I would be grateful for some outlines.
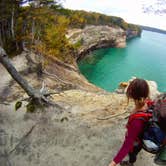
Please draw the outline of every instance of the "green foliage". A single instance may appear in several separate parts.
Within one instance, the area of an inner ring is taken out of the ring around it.
[[[102,14],[94,12],[87,12],[82,10],[78,11],[80,10],[61,9],[56,9],[56,13],[58,11],[60,15],[65,15],[70,21],[69,26],[73,28],[82,28],[86,25],[88,24],[91,25],[107,25],[115,27],[120,27],[126,30],[129,28],[134,28],[139,27],[135,25],[131,26],[129,25],[131,24],[126,23],[122,18],[114,16],[109,16]]]
[[[27,112],[31,112],[31,113],[35,112],[36,108],[37,108],[36,104],[32,101],[30,102],[26,105]]]
[[[18,21],[17,32],[17,40],[22,40],[25,44],[26,42],[26,47],[33,49],[37,52],[46,55],[50,56],[54,56],[64,61],[69,63],[72,62],[72,52],[73,48],[69,43],[66,37],[64,36],[66,35],[69,23],[70,22],[68,18],[63,15],[58,15],[60,14],[55,13],[54,9],[46,7],[41,7],[37,8],[31,7],[25,7],[24,9],[23,7],[20,16],[17,21]],[[25,32],[20,30],[25,29]],[[19,32],[21,31],[22,33]]]
[[[17,41],[25,41],[27,47],[33,49],[37,52],[46,55],[56,57],[64,62],[71,63],[73,62],[73,50],[79,48],[83,43],[83,39],[82,39],[73,45],[69,44],[68,40],[66,37],[67,30],[70,28],[83,28],[86,24],[95,25],[107,25],[116,27],[120,27],[126,30],[129,29],[134,29],[138,26],[131,25],[126,23],[122,18],[113,16],[106,16],[106,15],[94,12],[78,11],[71,10],[57,7],[56,3],[50,7],[45,6],[34,8],[33,6],[21,8],[20,14],[17,20],[17,30],[16,28],[17,36]]]
[[[35,7],[36,8],[45,6],[50,7],[54,5],[55,6],[60,6],[58,7],[62,6],[60,4],[60,0],[26,0],[30,2],[30,6],[33,7]]]
[[[1,0],[0,3],[0,45],[4,47],[5,50],[6,48],[7,53],[10,53],[16,50],[17,50],[15,36],[14,32],[16,23],[15,22],[19,12],[19,1],[17,0]]]
[[[76,49],[82,46],[84,42],[83,38],[82,38],[74,44],[74,48]]]
[[[15,111],[17,111],[20,107],[21,109],[22,103],[21,101],[17,101],[15,105]]]
[[[128,24],[128,29],[129,29],[133,30],[138,31],[138,32],[140,35],[142,30],[141,27],[134,24]]]
[[[63,117],[59,120],[62,122],[69,121],[69,118],[67,117]]]
[[[0,16],[0,23],[4,19],[11,23],[11,16],[12,11],[15,11],[14,18],[14,38],[11,34],[12,30],[6,31],[1,34],[2,38],[0,42],[3,41],[4,47],[7,51],[10,50],[10,52],[15,52],[15,50],[21,50],[25,46],[32,49],[38,53],[58,58],[63,61],[69,63],[73,63],[73,50],[79,48],[83,43],[83,38],[75,44],[71,45],[66,37],[67,30],[70,28],[83,28],[87,25],[107,25],[115,27],[120,27],[126,30],[135,30],[140,31],[137,25],[127,24],[121,17],[109,16],[95,12],[77,11],[62,8],[58,0],[40,0],[36,1],[34,0],[30,0],[32,3],[32,5],[25,7],[18,6],[22,0],[3,0],[0,4],[4,8],[0,11],[3,12]],[[4,25],[4,30],[7,25]],[[9,23],[10,28],[11,26]]]
[[[38,109],[43,110],[44,107],[40,104],[37,104],[34,99],[32,100],[30,100],[26,106],[26,111],[29,112],[33,113],[34,112]],[[17,101],[15,105],[15,111],[16,111],[20,108],[21,108],[22,105],[22,101]]]

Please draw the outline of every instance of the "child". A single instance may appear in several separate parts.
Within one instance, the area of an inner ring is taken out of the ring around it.
[[[149,95],[149,87],[146,81],[145,80],[136,78],[130,84],[127,89],[126,95],[127,95],[128,100],[131,99],[133,99],[135,104],[135,107],[132,112],[130,116],[129,115],[129,120],[127,126],[127,130],[124,142],[122,146],[117,154],[109,165],[110,166],[115,166],[119,163],[124,166],[133,166],[134,162],[136,161],[136,157],[142,148],[142,144],[140,139],[139,138],[143,130],[146,123],[145,121],[138,118],[136,118],[131,121],[130,120],[130,119],[132,115],[137,113],[146,112],[146,111],[148,107],[146,103],[147,102],[145,102]],[[129,157],[129,161],[122,161],[123,159],[128,153]]]

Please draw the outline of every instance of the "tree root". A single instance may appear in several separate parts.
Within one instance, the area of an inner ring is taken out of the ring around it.
[[[103,117],[95,118],[98,120],[108,120],[115,117],[125,114],[127,111],[125,111],[125,112],[114,115],[112,115],[105,117],[101,118]]]
[[[13,152],[17,150],[17,149],[22,143],[32,132],[35,127],[36,127],[37,123],[36,124],[32,126],[28,132],[21,138],[19,142],[12,150],[8,152],[8,156],[10,156]]]

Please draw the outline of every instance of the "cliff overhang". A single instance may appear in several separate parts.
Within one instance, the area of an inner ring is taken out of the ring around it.
[[[122,48],[126,47],[126,40],[134,37],[139,36],[139,32],[138,32],[134,30],[123,30],[122,28],[116,27],[111,27],[107,25],[101,25],[97,26],[91,25],[89,26],[87,26],[83,29],[73,29],[69,30],[67,35],[66,36],[73,45],[75,45],[78,53],[77,54],[77,60],[83,59],[82,58],[86,55],[90,53],[90,52],[98,49],[103,48],[113,47]]]

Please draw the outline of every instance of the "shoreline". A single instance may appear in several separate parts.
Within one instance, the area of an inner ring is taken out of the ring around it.
[[[142,29],[143,30],[154,32],[164,34],[166,34],[166,30],[156,28],[142,25],[139,25]]]
[[[76,62],[77,62],[87,55],[92,51],[103,48],[112,48],[116,47],[118,48],[122,48],[126,47],[126,42],[130,39],[141,36],[140,32],[135,30],[129,29],[125,30],[121,28],[117,28],[105,25],[95,26],[90,25],[92,26],[87,26],[83,29],[72,29],[68,31],[67,37],[71,43],[72,44],[78,44]]]

